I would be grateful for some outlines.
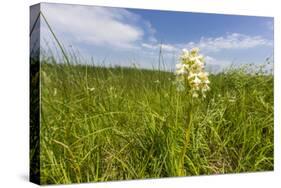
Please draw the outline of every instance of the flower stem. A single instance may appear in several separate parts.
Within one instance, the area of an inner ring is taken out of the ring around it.
[[[193,117],[192,110],[193,102],[192,99],[189,105],[188,112],[187,126],[184,129],[184,143],[180,157],[179,166],[178,176],[184,176],[186,175],[184,165],[184,161],[186,153],[186,151],[190,141],[190,133],[192,126],[192,121]]]

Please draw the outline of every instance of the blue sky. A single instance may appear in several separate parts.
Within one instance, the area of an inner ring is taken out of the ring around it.
[[[216,72],[228,66],[232,63],[236,64],[253,63],[262,63],[265,59],[273,54],[273,19],[268,17],[261,17],[228,15],[167,11],[132,9],[112,8],[104,7],[71,5],[55,4],[44,4],[42,4],[42,11],[53,29],[66,48],[72,48],[79,51],[86,61],[92,58],[98,64],[130,66],[136,65],[145,68],[152,68],[157,66],[158,62],[158,57],[160,44],[162,45],[163,53],[163,58],[167,69],[173,70],[178,56],[183,48],[199,47],[202,53],[206,58],[206,62],[210,70]],[[46,41],[53,50],[55,46],[51,35],[47,28],[45,23],[41,21],[41,43],[43,48],[46,48]]]

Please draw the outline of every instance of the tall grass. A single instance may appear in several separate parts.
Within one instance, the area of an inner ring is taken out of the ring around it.
[[[259,74],[249,74],[239,68],[210,76],[211,90],[205,99],[194,100],[191,108],[190,99],[185,93],[178,93],[174,84],[174,74],[169,72],[120,67],[105,67],[57,63],[53,58],[43,58],[41,62],[41,104],[40,162],[41,184],[47,184],[72,183],[98,181],[122,180],[179,176],[248,172],[273,170],[273,75]],[[185,130],[189,131],[189,137],[186,143]],[[188,118],[192,112],[192,120]]]

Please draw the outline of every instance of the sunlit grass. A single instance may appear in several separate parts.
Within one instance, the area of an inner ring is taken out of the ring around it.
[[[178,176],[180,171],[187,175],[197,175],[246,172],[273,170],[273,75],[260,73],[250,74],[244,69],[234,69],[214,75],[209,75],[210,85],[211,90],[206,93],[206,97],[199,100],[194,100],[191,108],[190,102],[191,98],[183,92],[178,92],[175,83],[175,74],[168,72],[133,68],[117,67],[108,68],[104,67],[80,65],[58,63],[50,59],[41,61],[41,115],[40,160],[41,184],[52,183],[54,184],[99,181],[121,180]],[[184,170],[180,164],[182,148],[185,143],[185,133],[190,113],[192,113],[192,126],[188,127],[189,134],[189,141],[184,154]]]

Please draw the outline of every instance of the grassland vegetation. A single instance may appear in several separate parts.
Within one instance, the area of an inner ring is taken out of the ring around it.
[[[249,65],[239,68],[231,68],[217,74],[208,75],[210,89],[204,98],[193,98],[185,92],[177,91],[176,76],[173,72],[127,67],[107,67],[76,63],[74,58],[69,58],[69,63],[62,63],[57,61],[52,57],[42,57],[41,62],[40,76],[41,102],[40,156],[40,180],[42,184],[53,184],[136,179],[232,173],[264,171],[273,170],[273,74],[266,73],[263,67],[254,71],[249,71],[253,65]]]

